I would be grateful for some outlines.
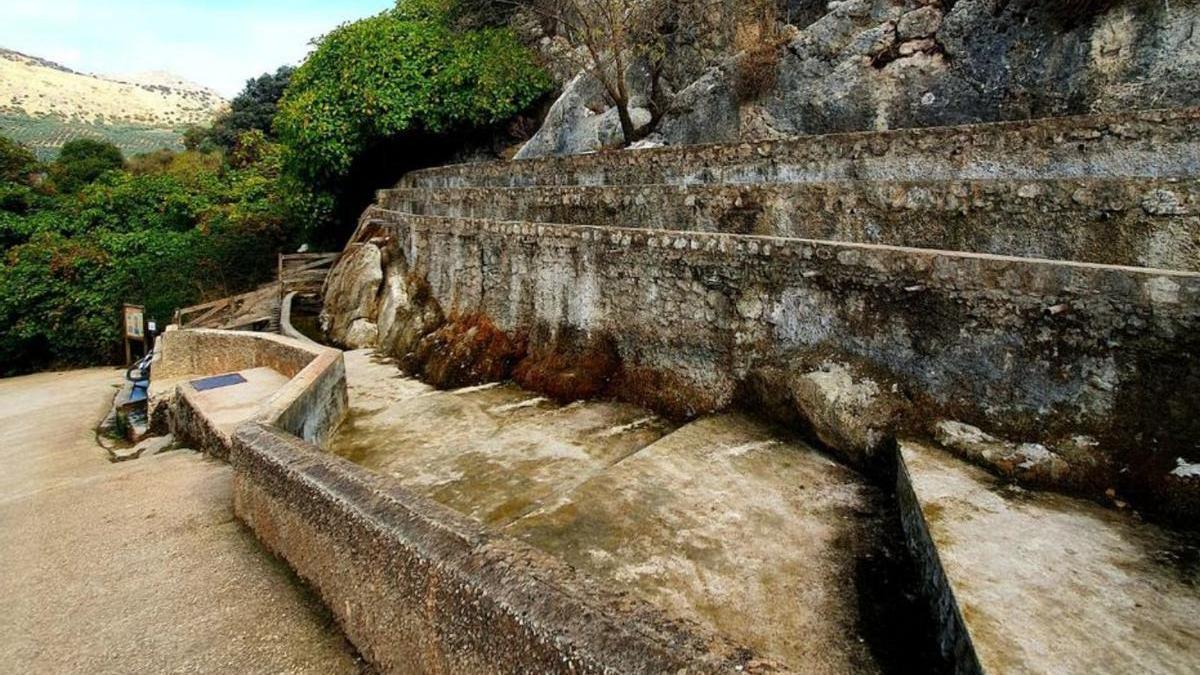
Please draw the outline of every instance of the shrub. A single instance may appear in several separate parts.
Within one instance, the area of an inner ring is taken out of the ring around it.
[[[397,9],[341,27],[324,37],[304,64],[293,74],[276,119],[276,131],[289,152],[289,168],[311,183],[335,180],[349,171],[353,161],[377,140],[414,132],[439,133],[458,128],[496,124],[521,111],[550,87],[549,79],[508,29],[454,30],[442,2],[402,2]]]
[[[771,0],[756,0],[748,7],[751,20],[738,24],[734,38],[734,48],[742,53],[736,63],[736,96],[741,103],[759,99],[776,84],[782,41],[777,25],[778,10]]]
[[[70,141],[63,145],[58,157],[51,166],[50,175],[59,190],[68,193],[73,193],[96,180],[107,172],[122,169],[124,165],[124,158],[119,148],[112,143],[85,138]]]

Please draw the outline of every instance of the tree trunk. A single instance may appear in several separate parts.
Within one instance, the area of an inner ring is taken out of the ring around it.
[[[638,131],[635,127],[629,110],[628,101],[617,101],[616,106],[624,140],[624,144],[627,146],[639,140],[637,136]]]

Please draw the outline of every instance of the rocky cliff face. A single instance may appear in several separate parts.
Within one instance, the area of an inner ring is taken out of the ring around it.
[[[751,99],[739,81],[744,75],[744,55],[734,55],[678,89],[670,112],[650,141],[667,144],[722,142],[843,131],[932,126],[1200,104],[1200,35],[1200,3],[1190,0],[1125,0],[1093,14],[1065,15],[1061,3],[1024,0],[844,0],[832,2],[810,24],[787,26],[789,38],[778,52],[774,82]],[[615,117],[595,83],[580,75],[567,85],[537,135],[521,150],[520,157],[589,152],[621,142]]]

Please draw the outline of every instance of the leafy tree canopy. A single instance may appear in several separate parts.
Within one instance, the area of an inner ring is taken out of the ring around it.
[[[322,38],[311,56],[292,76],[275,121],[280,140],[289,149],[288,166],[302,178],[317,183],[332,181],[347,173],[355,159],[378,140],[414,133],[440,134],[461,128],[484,126],[504,121],[524,109],[550,87],[550,80],[508,28],[493,27],[464,29],[454,21],[452,4],[442,0],[402,0],[396,8],[376,16],[342,26]]]
[[[68,193],[73,193],[96,180],[107,172],[124,168],[124,158],[119,148],[113,144],[105,141],[84,138],[70,141],[63,145],[57,158],[51,166],[50,175],[59,190]]]
[[[7,138],[0,136],[0,182],[11,183],[27,184],[33,174],[38,171],[39,164],[32,152],[23,146]]]
[[[279,103],[295,69],[294,67],[285,65],[273,73],[265,73],[256,78],[248,80],[245,87],[231,102],[228,110],[217,116],[210,127],[189,127],[183,135],[186,149],[207,152],[218,149],[230,152],[235,150],[241,137],[248,132],[257,132],[269,140],[274,140],[273,123]]]

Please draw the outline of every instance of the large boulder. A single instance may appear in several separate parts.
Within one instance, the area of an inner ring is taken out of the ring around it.
[[[842,0],[828,3],[826,9],[794,13],[797,24],[788,28],[792,39],[779,49],[775,84],[747,100],[739,100],[738,73],[745,54],[734,55],[680,85],[655,139],[668,144],[720,142],[834,132],[973,123],[1048,116],[1200,104],[1200,41],[1191,37],[1200,16],[1200,3],[1125,0],[1098,14],[1067,17],[1051,3],[1016,0]],[[590,152],[621,138],[603,132],[612,108],[595,87],[585,87],[579,75],[563,93],[539,135],[522,150],[522,156]]]
[[[441,327],[444,322],[444,316],[438,303],[433,298],[428,283],[424,278],[410,272],[402,252],[390,250],[379,303],[377,324],[380,350],[403,359],[413,353],[423,338]]]
[[[376,325],[379,291],[383,280],[382,253],[376,243],[350,243],[328,276],[323,291],[324,302],[320,320],[327,338],[333,343],[346,348],[355,349],[375,346],[378,340],[378,329]]]

